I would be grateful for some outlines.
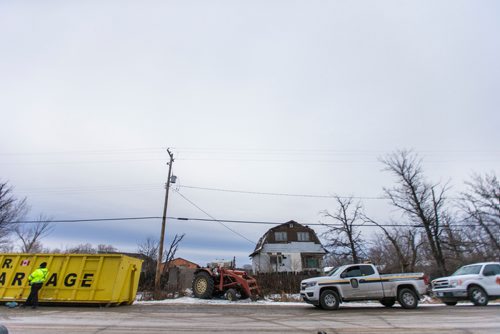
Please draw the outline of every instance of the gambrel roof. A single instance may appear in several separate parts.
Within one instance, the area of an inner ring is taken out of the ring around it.
[[[274,249],[278,250],[287,244],[294,244],[294,251],[299,252],[305,252],[310,251],[322,253],[326,253],[325,252],[314,230],[295,221],[292,220],[287,222],[269,229],[259,240],[252,254],[250,254],[250,258],[262,251],[265,245],[266,245],[268,249]],[[274,232],[282,232],[280,231],[287,232],[291,231],[300,232],[309,232],[311,239],[306,244],[312,245],[311,244],[317,245],[314,250],[309,247],[300,247],[306,243],[296,240],[291,239],[284,242],[273,242],[274,236]]]

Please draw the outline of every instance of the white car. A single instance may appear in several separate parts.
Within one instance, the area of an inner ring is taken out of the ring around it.
[[[447,305],[452,306],[456,305],[459,300],[470,300],[475,306],[483,306],[487,305],[490,299],[500,298],[500,262],[486,262],[467,265],[460,268],[450,276],[436,279],[432,281],[432,291],[434,295]]]

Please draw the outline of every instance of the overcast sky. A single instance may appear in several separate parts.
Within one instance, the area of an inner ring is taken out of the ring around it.
[[[179,179],[170,196],[168,216],[278,222],[295,220],[306,225],[326,221],[319,212],[335,207],[329,198],[277,196],[194,189],[190,187],[306,195],[381,196],[383,186],[392,186],[395,180],[384,172],[378,158],[401,148],[413,149],[423,158],[425,173],[432,182],[451,180],[453,194],[459,192],[472,173],[500,172],[500,37],[500,1],[186,1],[0,1],[0,179],[11,183],[18,197],[27,197],[32,209],[29,219],[43,213],[55,219],[68,219],[161,216],[168,169],[166,148],[170,146],[176,159],[172,169]],[[238,264],[250,263],[248,258],[260,236],[273,226],[226,223],[230,230],[218,222],[167,221],[167,241],[176,234],[187,233],[177,255],[202,264],[214,259],[237,257]],[[57,223],[52,234],[42,241],[46,246],[64,248],[87,242],[111,244],[123,251],[133,251],[148,237],[158,238],[162,220],[153,220],[82,223]],[[399,217],[385,200],[364,199],[366,213],[382,220]]]

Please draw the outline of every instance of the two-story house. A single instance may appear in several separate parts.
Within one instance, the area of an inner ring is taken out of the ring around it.
[[[268,230],[260,239],[253,253],[249,255],[252,259],[252,268],[254,273],[261,272],[297,272],[311,270],[321,270],[323,258],[326,252],[313,229],[290,220],[289,222],[279,225]]]

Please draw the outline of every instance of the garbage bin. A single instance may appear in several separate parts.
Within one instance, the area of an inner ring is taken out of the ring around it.
[[[24,301],[29,294],[30,288],[28,281],[29,274],[39,267],[40,263],[46,262],[49,275],[39,294],[39,303],[49,303],[102,304],[111,305],[132,304],[136,296],[142,263],[140,259],[120,254],[0,254],[0,302]]]

